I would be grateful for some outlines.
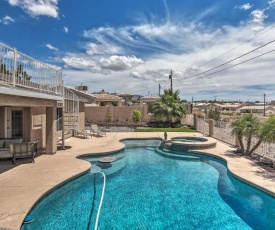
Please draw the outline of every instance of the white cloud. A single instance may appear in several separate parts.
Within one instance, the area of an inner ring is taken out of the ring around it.
[[[15,22],[15,20],[9,16],[6,15],[6,16],[1,19],[0,18],[0,23],[5,24],[3,25],[8,25]]]
[[[264,10],[261,10],[257,9],[259,10],[255,10],[251,12],[251,18],[252,16],[251,22],[261,24],[264,22],[265,18],[269,17],[266,15],[265,14]]]
[[[6,0],[8,1],[10,5],[15,6],[21,7],[23,11],[32,16],[47,16],[57,18],[58,16],[58,0]]]
[[[101,44],[90,43],[86,44],[86,53],[89,55],[106,54],[117,54],[122,52],[122,49],[116,45],[105,42]]]
[[[62,59],[67,67],[69,68],[70,67],[80,69],[87,69],[92,68],[96,66],[95,62],[93,60],[89,60],[82,57],[71,56],[67,56]]]
[[[268,2],[269,8],[275,8],[275,0],[269,0]]]
[[[68,33],[69,31],[68,27],[63,27],[65,33]]]
[[[273,77],[275,52],[264,56],[248,63],[208,76],[210,72],[194,77],[198,73],[208,70],[243,54],[271,40],[273,29],[249,42],[244,43],[259,33],[255,29],[265,29],[264,20],[267,16],[264,10],[258,10],[251,14],[251,20],[238,26],[225,26],[220,29],[214,29],[201,24],[180,25],[171,22],[162,24],[145,23],[133,26],[128,26],[116,28],[106,27],[85,31],[85,39],[91,39],[84,47],[86,49],[84,54],[74,54],[74,58],[82,58],[86,60],[92,60],[94,65],[87,66],[83,65],[83,70],[77,74],[82,76],[82,82],[86,82],[91,91],[97,91],[102,88],[110,92],[114,92],[127,91],[132,93],[147,94],[150,87],[150,94],[157,94],[159,82],[163,90],[171,86],[168,78],[171,68],[173,72],[173,79],[174,89],[180,89],[183,98],[189,99],[195,95],[199,95],[200,99],[213,99],[213,94],[224,99],[239,99],[256,98],[258,94],[263,94],[263,90],[255,91],[244,89],[248,86],[262,85],[266,82],[275,85],[275,81]],[[269,51],[272,47],[267,46],[243,58],[225,66],[229,66],[263,53]],[[69,79],[74,73],[68,67],[63,74]],[[229,52],[228,51],[241,44],[245,44]],[[106,89],[106,81],[112,82]],[[68,59],[63,61],[68,64]],[[69,67],[73,65],[65,64]],[[275,25],[271,24],[269,28]],[[136,56],[127,56],[131,54]]]
[[[51,50],[58,51],[58,48],[55,47],[50,44],[46,44],[46,47],[50,49]]]
[[[240,9],[244,10],[248,10],[254,6],[249,3],[245,3],[247,4],[244,4],[240,6],[239,6],[234,7]]]
[[[106,69],[114,71],[120,71],[129,70],[143,63],[143,62],[141,59],[137,58],[134,56],[131,57],[127,56],[115,56],[117,55],[106,58],[102,58],[99,60],[101,64],[102,69]]]
[[[137,49],[144,50],[150,50],[150,53],[159,52],[166,52],[170,53],[179,52],[185,52],[192,49],[198,45],[193,43],[193,41],[202,42],[208,41],[213,35],[211,29],[208,33],[206,30],[202,37],[197,33],[192,33],[194,29],[198,29],[193,23],[187,26],[168,23],[157,25],[150,23],[116,28],[110,27],[102,27],[84,32],[84,37],[96,42],[86,44],[87,54],[91,55],[98,54],[108,54],[127,55]],[[182,42],[183,38],[185,42]]]

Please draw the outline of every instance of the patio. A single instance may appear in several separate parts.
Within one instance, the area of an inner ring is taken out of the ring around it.
[[[163,133],[143,133],[125,132],[121,133],[115,132],[109,132],[106,137],[89,137],[86,139],[72,137],[65,141],[66,150],[58,150],[56,154],[51,155],[41,154],[35,160],[35,164],[31,163],[31,159],[20,159],[15,167],[11,165],[11,161],[0,161],[1,174],[0,175],[0,204],[0,228],[19,229],[23,220],[35,202],[49,191],[53,189],[58,185],[67,180],[87,171],[91,166],[89,162],[78,159],[75,157],[85,154],[97,154],[118,151],[124,148],[124,145],[118,141],[125,138],[163,138]],[[200,151],[225,159],[228,163],[229,170],[238,177],[242,178],[251,183],[253,183],[275,196],[275,176],[270,176],[269,172],[254,163],[250,160],[236,155],[232,153],[232,148],[225,144],[218,142],[216,148]],[[199,133],[168,133],[168,138],[183,136],[203,136]]]

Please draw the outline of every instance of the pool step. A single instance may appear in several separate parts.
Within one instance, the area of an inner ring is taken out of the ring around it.
[[[200,157],[193,156],[177,153],[166,150],[163,150],[159,148],[156,148],[156,152],[161,155],[167,157],[169,157],[183,160],[188,161],[200,161]]]

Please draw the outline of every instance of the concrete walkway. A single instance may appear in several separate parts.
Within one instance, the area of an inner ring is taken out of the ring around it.
[[[135,133],[131,132],[127,133],[123,133],[107,133],[107,137],[95,137],[84,139],[71,137],[65,141],[66,150],[62,150],[53,155],[42,155],[36,158],[35,163],[23,164],[5,172],[0,175],[0,228],[19,229],[25,217],[37,200],[61,183],[75,176],[85,172],[91,167],[90,163],[86,161],[75,158],[84,154],[103,154],[107,152],[117,151],[124,148],[124,145],[118,141],[125,138],[163,138],[163,133]],[[271,174],[248,159],[243,157],[239,157],[232,153],[232,148],[218,141],[216,148],[200,151],[225,159],[228,163],[228,168],[234,175],[262,188],[266,191],[275,196],[275,174]],[[183,136],[203,136],[198,133],[168,133],[168,138]]]

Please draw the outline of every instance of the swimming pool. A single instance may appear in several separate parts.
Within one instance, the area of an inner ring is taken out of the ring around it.
[[[228,174],[227,169],[221,161],[202,155],[197,155],[200,161],[190,161],[164,157],[156,153],[152,146],[159,146],[160,140],[146,141],[129,140],[124,142],[127,146],[136,148],[127,148],[122,152],[115,154],[117,161],[113,162],[112,166],[102,170],[107,174],[107,182],[104,200],[100,216],[99,229],[103,230],[110,229],[232,229],[275,229],[274,223],[275,219],[275,202],[273,198],[241,182]],[[30,212],[36,218],[32,224],[24,225],[22,229],[88,229],[89,223],[92,230],[102,189],[102,177],[97,174],[91,175],[87,173],[54,190],[39,202]],[[85,159],[97,164],[97,157],[85,157]],[[147,147],[139,147],[143,144]]]

